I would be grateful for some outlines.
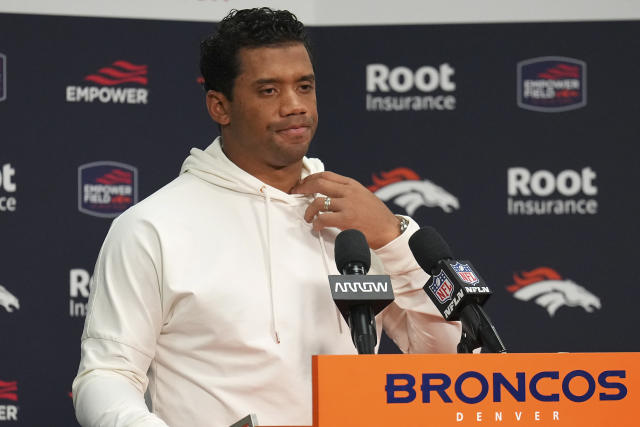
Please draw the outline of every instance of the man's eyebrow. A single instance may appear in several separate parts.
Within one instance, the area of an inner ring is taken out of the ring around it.
[[[275,83],[279,83],[283,80],[275,78],[263,78],[255,81],[254,80],[254,85],[271,84]],[[309,74],[301,77],[297,80],[298,82],[303,81],[315,82],[315,75],[313,74]]]
[[[277,83],[281,81],[281,80],[274,78],[262,78],[264,79],[259,79],[255,81],[254,80],[254,85],[268,84]]]

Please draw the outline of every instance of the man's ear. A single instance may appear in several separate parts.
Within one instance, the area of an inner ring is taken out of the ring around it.
[[[213,120],[223,126],[229,124],[231,120],[230,115],[230,102],[225,95],[221,92],[209,90],[206,95],[206,102],[208,111]]]

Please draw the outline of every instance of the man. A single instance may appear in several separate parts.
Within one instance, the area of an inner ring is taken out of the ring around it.
[[[326,275],[337,274],[333,260],[333,243],[340,229],[357,228],[364,233],[373,252],[372,271],[391,273],[396,300],[376,319],[404,352],[454,352],[461,333],[459,323],[446,323],[420,289],[427,278],[414,261],[406,242],[418,226],[412,221],[394,216],[381,201],[356,181],[324,170],[321,161],[304,157],[317,126],[315,79],[303,25],[291,13],[264,8],[231,12],[220,24],[217,33],[202,43],[201,68],[207,91],[207,109],[222,133],[206,150],[192,149],[177,179],[116,218],[104,243],[96,265],[82,344],[82,358],[73,391],[77,417],[82,425],[189,426],[227,426],[252,411],[264,425],[312,425],[311,355],[316,354],[355,354],[349,331],[331,299]]]

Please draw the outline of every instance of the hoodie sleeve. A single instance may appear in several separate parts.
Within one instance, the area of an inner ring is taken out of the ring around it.
[[[422,289],[429,277],[417,263],[410,250],[408,243],[410,236],[420,228],[411,218],[406,217],[410,222],[408,228],[398,237],[386,245],[374,251],[376,255],[382,263],[385,271],[391,276],[395,297],[394,301],[381,313],[383,328],[387,334],[404,353],[456,353],[456,348],[461,336],[461,322],[452,322],[446,321]]]
[[[164,422],[149,411],[145,402],[144,393],[148,385],[147,371],[155,353],[156,339],[159,335],[162,321],[160,243],[154,228],[148,223],[126,212],[115,220],[106,238],[97,261],[91,286],[88,311],[82,337],[80,367],[72,387],[74,404],[78,421],[83,426],[167,426]]]

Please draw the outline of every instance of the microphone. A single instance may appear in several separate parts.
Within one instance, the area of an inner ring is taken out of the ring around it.
[[[481,307],[492,293],[486,283],[476,272],[472,264],[465,260],[455,260],[449,247],[440,234],[432,227],[424,227],[413,234],[409,240],[409,246],[416,260],[423,270],[431,276],[423,289],[446,320],[461,320],[463,328],[461,340],[458,346],[458,353],[470,353],[474,348],[482,347],[482,353],[506,353],[506,349],[496,330],[485,311]]]
[[[333,299],[350,328],[353,342],[359,354],[374,354],[377,341],[375,315],[384,309],[394,298],[390,275],[367,275],[371,262],[370,251],[365,237],[360,231],[353,229],[343,231],[337,236],[334,249],[336,265],[342,275],[328,275]]]

